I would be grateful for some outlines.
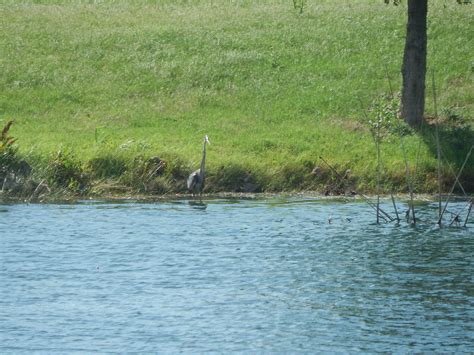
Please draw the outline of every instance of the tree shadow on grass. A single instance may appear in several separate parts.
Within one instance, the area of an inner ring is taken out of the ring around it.
[[[462,187],[457,184],[455,186],[454,192],[459,194],[463,193],[463,187],[466,193],[474,193],[474,151],[467,157],[474,143],[474,131],[471,125],[463,121],[453,121],[449,119],[440,120],[438,124],[438,129],[440,145],[442,166],[442,185],[444,190],[450,191],[456,180],[458,173],[462,170],[459,180]],[[435,157],[437,156],[436,121],[428,117],[420,131],[420,135],[427,146]]]

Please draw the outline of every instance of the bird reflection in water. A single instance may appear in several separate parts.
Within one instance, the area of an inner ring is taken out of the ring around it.
[[[188,201],[189,206],[194,209],[201,210],[206,210],[207,208],[207,204],[201,201],[189,200],[191,201]]]

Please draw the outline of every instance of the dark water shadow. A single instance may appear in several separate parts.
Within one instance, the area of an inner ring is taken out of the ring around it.
[[[449,191],[452,186],[455,182],[455,177],[460,170],[474,142],[474,131],[470,125],[465,123],[458,123],[444,122],[438,125],[441,154],[441,160],[446,168],[443,177],[443,183],[445,190]],[[466,192],[470,193],[474,192],[474,154],[471,154],[459,178],[459,180]],[[433,156],[437,157],[436,125],[431,123],[425,122],[419,133],[425,143],[429,149]],[[462,190],[457,183],[454,193],[461,193]]]
[[[206,210],[207,208],[207,204],[202,201],[195,201],[189,200],[191,201],[188,201],[189,206],[194,209],[199,210]]]

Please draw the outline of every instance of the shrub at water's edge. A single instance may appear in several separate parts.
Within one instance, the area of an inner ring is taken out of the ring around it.
[[[14,138],[9,133],[10,129],[13,124],[13,120],[9,120],[4,126],[0,134],[0,188],[1,186],[0,194],[11,195],[16,195],[20,196],[29,194],[33,192],[35,187],[34,181],[30,178],[32,169],[26,161],[20,157]]]
[[[82,163],[69,151],[59,151],[45,159],[30,157],[23,159],[14,146],[6,146],[2,140],[2,146],[0,177],[2,182],[1,195],[20,198],[30,201],[44,201],[60,198],[72,198],[82,196],[123,196],[146,195],[152,196],[181,194],[186,193],[186,178],[192,168],[177,157],[167,160],[157,157],[146,157],[141,155],[129,160],[108,155]],[[356,191],[370,193],[376,190],[375,166],[362,177],[353,173],[351,163],[341,164],[320,159],[292,162],[267,170],[252,169],[239,164],[229,164],[209,168],[204,193],[234,192],[238,193],[281,192],[298,192],[311,191],[326,195],[354,195]],[[437,171],[431,166],[422,163],[413,170],[413,181],[417,191],[425,193],[435,192],[437,188]],[[383,174],[381,185],[383,193],[407,192],[406,176],[403,171],[397,169]],[[472,192],[473,173],[471,168],[461,176],[460,180],[465,189]],[[448,169],[453,167],[445,166],[443,172],[444,188],[447,192],[454,181]],[[10,136],[7,142],[14,142]],[[462,192],[457,187],[456,192]]]

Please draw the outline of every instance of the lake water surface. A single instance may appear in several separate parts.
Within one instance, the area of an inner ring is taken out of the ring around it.
[[[151,203],[87,201],[75,204],[0,204],[0,352],[115,352],[285,352],[381,352],[474,352],[474,225],[471,219],[466,228],[436,228],[432,222],[436,216],[436,203],[423,203],[418,207],[420,226],[415,228],[402,224],[375,225],[373,211],[363,202],[280,197],[261,200],[208,200],[202,205],[183,200]],[[460,203],[449,208],[456,210],[466,205]],[[391,206],[386,200],[383,207],[389,212]]]

